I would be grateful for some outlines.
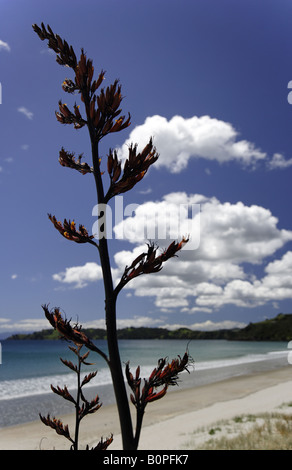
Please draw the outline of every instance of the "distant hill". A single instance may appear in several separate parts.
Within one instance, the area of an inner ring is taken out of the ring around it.
[[[240,340],[251,341],[288,341],[292,340],[292,314],[284,314],[280,313],[275,318],[256,323],[251,323],[245,327],[240,329],[224,329],[212,331],[194,331],[187,328],[182,328],[172,331],[162,328],[151,328],[143,327],[137,328],[133,327],[125,328],[118,330],[118,338],[121,339],[220,339],[242,341]],[[59,338],[58,333],[52,329],[47,329],[29,334],[15,334],[6,339],[21,340],[54,340]],[[91,328],[83,330],[86,335],[92,339],[106,339],[106,329],[95,329]]]
[[[239,330],[235,333],[235,337],[230,339],[256,341],[288,341],[292,340],[292,314],[285,314],[279,313],[276,317],[272,319],[268,319],[261,322],[255,323],[251,323],[244,328]]]

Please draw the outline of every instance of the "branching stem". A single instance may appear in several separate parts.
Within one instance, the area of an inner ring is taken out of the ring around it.
[[[111,266],[107,240],[106,236],[99,236],[99,252],[104,284],[105,294],[105,312],[108,348],[109,352],[109,366],[112,378],[119,416],[124,450],[129,450],[134,449],[133,429],[128,398],[124,378],[119,350],[117,337],[116,314],[116,294],[114,290],[111,270]],[[95,181],[97,196],[97,200],[99,204],[104,203],[104,192],[99,161],[99,149],[93,126],[90,117],[89,98],[84,92],[83,96],[88,120],[87,122],[91,143],[93,170]]]

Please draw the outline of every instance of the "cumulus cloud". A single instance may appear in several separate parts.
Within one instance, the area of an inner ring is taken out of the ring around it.
[[[133,318],[119,319],[117,321],[117,327],[120,329],[125,328],[130,326],[135,327],[161,327],[164,323],[162,319],[149,317],[147,316],[142,316],[134,315]]]
[[[8,51],[6,52],[10,52],[11,49],[8,43],[1,40],[0,41],[0,51],[3,50]]]
[[[253,307],[263,305],[270,301],[278,301],[292,298],[292,252],[287,251],[281,259],[271,262],[266,266],[265,271],[266,275],[259,279],[251,280],[253,281],[235,279],[225,285],[220,292],[211,296],[209,294],[198,296],[197,303],[199,305],[218,308],[224,305],[230,304],[242,307]]]
[[[72,284],[76,288],[82,288],[86,286],[89,282],[93,282],[102,279],[102,271],[100,266],[96,263],[92,262],[89,262],[82,266],[70,267],[66,268],[65,272],[61,272],[53,275],[53,279],[60,282],[68,285]]]
[[[128,240],[134,243],[150,240],[158,240],[162,245],[166,245],[166,239],[173,239],[177,240],[183,234],[187,236],[191,231],[191,241],[186,249],[193,249],[198,246],[200,239],[199,223],[200,221],[200,206],[195,196],[191,202],[186,198],[184,193],[174,193],[166,196],[160,201],[149,201],[139,205],[131,205],[131,211],[124,210],[125,218],[114,227],[115,238]],[[191,218],[188,217],[188,211],[191,211]],[[134,212],[135,216],[131,217]]]
[[[268,165],[269,169],[284,169],[292,165],[292,158],[287,160],[285,158],[282,154],[278,153],[275,153],[270,161]]]
[[[48,328],[48,321],[45,319],[37,319],[31,318],[15,321],[10,320],[12,319],[4,318],[0,318],[0,333],[4,334],[11,332],[31,332],[39,330]]]
[[[190,325],[174,324],[176,325],[165,325],[165,328],[170,329],[188,328],[194,330],[208,331],[212,331],[222,329],[245,328],[246,324],[242,322],[229,321],[227,320],[219,322],[214,322],[210,320],[207,320],[207,321],[199,323],[194,323]]]
[[[32,120],[33,118],[33,112],[29,111],[26,107],[19,107],[17,111],[21,113],[29,119]]]
[[[135,127],[126,141],[123,147],[119,148],[119,156],[124,160],[128,154],[128,147],[131,142],[139,142],[142,149],[146,144],[151,136],[153,137],[155,145],[159,151],[160,157],[154,167],[166,166],[172,173],[176,173],[180,172],[187,167],[190,158],[203,158],[209,160],[216,160],[221,163],[229,161],[237,161],[245,165],[253,165],[258,161],[266,158],[267,154],[256,148],[254,144],[246,140],[238,140],[238,133],[231,124],[208,116],[185,118],[181,116],[174,116],[169,121],[164,117],[157,115],[151,117],[147,117],[144,124]]]
[[[173,193],[164,197],[164,202],[173,202],[176,198],[179,203],[189,204],[200,201],[201,206],[200,221],[200,244],[198,249],[189,251],[183,250],[177,259],[168,261],[159,276],[142,276],[129,283],[127,289],[133,289],[136,296],[152,296],[158,308],[179,308],[190,313],[200,310],[207,311],[229,304],[248,307],[292,297],[292,287],[283,288],[283,273],[287,271],[290,260],[290,255],[266,267],[267,275],[261,280],[257,280],[250,273],[253,265],[260,265],[292,239],[292,232],[278,227],[278,219],[267,209],[257,205],[247,206],[240,202],[234,204],[221,202],[215,198],[207,198],[201,195],[187,195],[183,193]],[[136,246],[133,250],[121,251],[115,255],[115,261],[120,270],[141,252],[143,246]],[[125,219],[121,224],[130,226],[133,232],[130,241],[135,242],[135,233],[141,233],[143,222],[141,215],[143,211],[143,204],[131,219]],[[163,204],[157,203],[158,223],[162,222],[165,208]],[[277,282],[281,284],[276,291],[271,288],[277,286]],[[277,267],[277,273],[272,276]],[[124,229],[120,225],[119,230]]]
[[[117,328],[119,329],[131,327],[150,327],[165,328],[169,330],[176,330],[180,328],[188,328],[192,330],[213,331],[213,330],[224,329],[243,328],[247,325],[243,322],[240,322],[227,320],[216,322],[209,320],[200,323],[198,322],[190,324],[180,323],[167,323],[164,317],[160,318],[155,318],[147,316],[141,316],[135,315],[131,318],[117,319]],[[83,328],[105,328],[105,320],[103,319],[87,322],[83,322]]]
[[[152,201],[139,205],[131,217],[124,218],[115,228],[117,238],[122,234],[129,234],[129,242],[133,244],[133,249],[121,250],[115,254],[114,259],[116,265],[113,269],[114,281],[119,280],[125,268],[135,258],[145,250],[145,244],[149,239],[146,235],[144,240],[141,234],[145,233],[145,214],[155,214],[156,233],[162,233],[165,228],[165,212],[171,207],[175,214],[175,205],[181,205],[190,207],[194,204],[200,204],[200,238],[198,248],[191,250],[183,249],[175,259],[171,259],[165,264],[161,273],[141,276],[126,284],[125,290],[139,297],[152,297],[156,306],[162,312],[176,309],[192,314],[198,311],[210,313],[214,310],[228,304],[243,307],[253,307],[292,298],[292,252],[288,251],[281,258],[270,261],[270,257],[292,240],[292,232],[278,227],[278,219],[266,208],[256,205],[247,206],[241,202],[234,203],[222,202],[215,197],[211,198],[196,194],[190,195],[181,192],[165,195],[162,201],[156,202]],[[67,268],[66,271],[52,276],[55,280],[67,285],[79,288],[85,287],[88,283],[102,279],[101,267],[94,263],[87,263],[83,266]],[[189,227],[192,217],[197,218],[198,212],[182,211],[182,227]],[[171,241],[170,236],[173,235],[170,229],[165,232],[168,238],[159,240],[159,245],[163,250]],[[256,277],[253,268],[258,266],[262,268],[263,275]]]
[[[216,277],[216,264],[210,265],[214,262],[222,262],[231,264],[243,262],[260,263],[266,257],[272,254],[290,240],[292,235],[291,231],[281,230],[277,228],[278,219],[272,215],[271,211],[258,205],[246,206],[241,202],[232,204],[228,202],[222,204],[216,197],[208,198],[202,195],[188,195],[182,192],[175,192],[164,196],[162,200],[157,202],[151,201],[138,206],[133,217],[124,218],[114,229],[117,238],[128,235],[128,240],[133,243],[142,242],[144,233],[144,241],[150,238],[160,239],[159,234],[166,234],[169,239],[178,238],[179,234],[187,235],[189,227],[200,231],[199,248],[196,252],[195,258],[197,262],[202,261],[207,262],[208,272],[213,271],[213,277]],[[168,225],[169,217],[173,217],[173,225]],[[220,265],[220,277],[225,269]],[[237,267],[234,273],[238,276],[239,272]],[[232,269],[229,265],[226,274]],[[197,220],[197,223],[192,224],[193,219]],[[168,244],[167,240],[163,240],[163,244]],[[187,209],[192,209],[191,215]],[[200,213],[196,210],[199,205]],[[187,244],[185,250],[189,251]],[[191,232],[190,237],[194,236]]]
[[[52,276],[54,280],[74,288],[84,288],[90,283],[102,280],[102,270],[100,265],[94,262],[88,262],[83,265],[79,266],[69,267],[63,272],[57,273]],[[112,271],[112,275],[115,283],[119,277],[122,273],[120,270],[113,268]]]

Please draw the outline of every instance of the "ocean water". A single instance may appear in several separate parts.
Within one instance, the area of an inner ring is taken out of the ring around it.
[[[76,374],[62,364],[60,357],[75,362],[76,358],[72,351],[68,350],[68,343],[62,341],[30,340],[20,341],[5,340],[1,342],[2,350],[2,362],[0,366],[0,427],[8,426],[38,419],[38,413],[56,415],[73,412],[72,404],[51,392],[50,385],[63,387],[65,384],[72,393],[76,387]],[[272,369],[288,365],[288,356],[287,343],[277,342],[243,342],[219,340],[193,340],[189,342],[185,340],[123,340],[119,341],[121,358],[124,364],[129,361],[131,370],[135,372],[136,366],[141,365],[141,376],[147,378],[156,365],[159,358],[166,357],[171,360],[179,355],[182,356],[188,350],[194,361],[188,373],[181,373],[179,387],[192,387],[224,379],[232,376]],[[98,370],[97,376],[84,389],[88,398],[92,398],[98,393],[101,401],[104,405],[114,403],[114,397],[110,374],[105,361],[91,351],[87,361],[95,363],[84,368],[84,375],[90,371]],[[107,351],[106,341],[98,340],[96,344],[102,351]]]

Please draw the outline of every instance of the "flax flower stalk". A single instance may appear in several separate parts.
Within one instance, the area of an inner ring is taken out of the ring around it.
[[[73,108],[59,100],[59,109],[55,112],[58,122],[65,125],[73,125],[76,131],[88,127],[91,149],[92,166],[81,161],[82,155],[75,159],[74,154],[62,148],[59,155],[60,165],[76,170],[82,174],[93,174],[98,204],[107,204],[109,200],[117,195],[131,190],[146,174],[159,157],[151,137],[146,146],[139,153],[137,144],[130,144],[128,157],[125,162],[123,168],[115,150],[110,149],[107,159],[107,171],[109,179],[108,190],[104,189],[102,161],[99,151],[100,141],[108,135],[128,128],[131,122],[131,115],[122,115],[121,104],[123,98],[120,84],[118,80],[105,88],[100,89],[106,74],[102,69],[95,79],[92,60],[87,57],[83,48],[78,60],[73,47],[41,22],[41,26],[33,25],[34,30],[42,41],[47,40],[49,48],[56,52],[56,62],[71,69],[74,74],[73,78],[65,78],[61,88],[70,95],[79,95],[84,107],[83,112],[75,102]],[[107,332],[108,356],[98,349],[77,326],[73,327],[69,322],[63,319],[58,308],[51,313],[45,305],[44,309],[48,320],[67,340],[72,341],[79,347],[83,345],[103,356],[110,368],[119,416],[124,450],[137,449],[144,410],[147,403],[154,401],[165,395],[168,386],[175,382],[176,373],[184,369],[184,361],[173,362],[164,368],[164,361],[160,362],[158,368],[145,383],[140,394],[141,379],[137,370],[135,381],[131,379],[130,371],[127,369],[129,383],[133,390],[132,401],[136,406],[138,414],[136,429],[134,434],[128,398],[123,373],[117,337],[116,307],[118,292],[132,279],[143,274],[155,273],[161,270],[164,262],[175,256],[187,241],[185,237],[179,242],[173,242],[166,250],[159,254],[153,244],[148,244],[148,250],[142,253],[125,269],[122,278],[114,289],[107,238],[98,234],[99,244],[97,245],[84,226],[79,224],[79,231],[74,222],[66,219],[62,223],[49,213],[49,218],[61,235],[68,240],[81,244],[88,243],[98,248],[103,277],[105,297],[105,316]],[[84,403],[81,414],[98,407],[98,402]],[[55,388],[54,392],[62,395],[65,399],[72,401],[71,396],[66,388],[61,389]],[[61,432],[67,433],[67,428],[63,429],[60,424],[47,418],[47,423],[54,426]],[[75,366],[69,362],[64,364],[75,371]],[[81,391],[75,403],[84,399]],[[158,382],[162,385],[162,389],[157,391]],[[77,389],[83,388],[80,382]],[[103,441],[98,448],[103,448]]]
[[[71,327],[68,328],[68,321],[66,324],[66,338],[73,342],[76,347],[70,347],[77,357],[77,364],[74,364],[70,361],[61,359],[62,363],[68,367],[76,373],[77,381],[77,387],[76,398],[73,397],[66,385],[62,388],[59,386],[55,387],[51,384],[51,388],[53,392],[74,405],[75,409],[75,427],[74,438],[71,434],[68,425],[64,425],[62,421],[54,417],[52,418],[48,413],[47,417],[39,414],[41,420],[45,425],[50,427],[56,431],[56,433],[64,437],[70,441],[72,450],[79,450],[79,440],[80,424],[82,419],[89,414],[94,413],[100,409],[101,405],[98,394],[97,396],[89,402],[85,397],[83,391],[83,387],[91,381],[96,376],[97,372],[91,372],[81,380],[81,368],[83,364],[88,365],[87,359],[89,354],[89,351],[82,355],[81,350],[84,345],[83,341],[87,342],[87,348],[89,340],[82,338],[82,342],[80,342],[79,336],[73,334],[72,330],[70,335],[68,332]],[[91,450],[105,450],[111,443],[113,439],[113,435],[105,440],[101,439],[99,443]],[[64,327],[60,330],[64,333]],[[88,444],[85,448],[89,450]]]
[[[140,374],[140,367],[138,366],[134,377],[130,370],[129,361],[126,365],[126,376],[128,384],[133,392],[130,396],[131,401],[134,405],[137,411],[136,418],[135,442],[137,446],[139,441],[142,425],[142,421],[147,404],[160,399],[166,395],[169,386],[177,385],[178,381],[178,375],[185,370],[187,372],[192,360],[187,350],[183,357],[178,356],[178,358],[174,359],[168,364],[165,358],[158,360],[158,366],[153,370],[148,379],[143,378],[144,384],[141,388],[142,381]]]

